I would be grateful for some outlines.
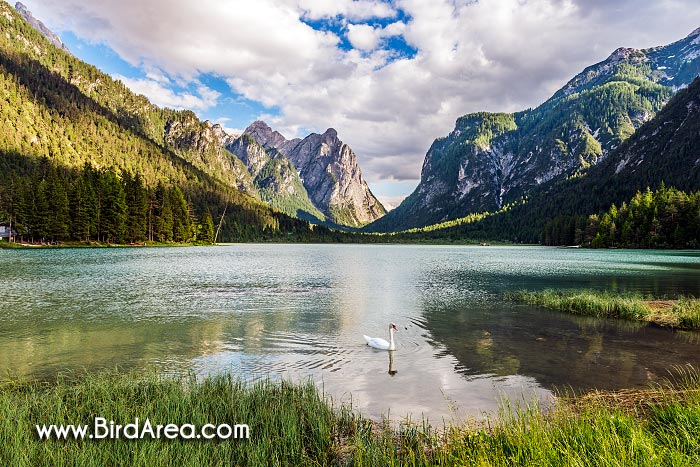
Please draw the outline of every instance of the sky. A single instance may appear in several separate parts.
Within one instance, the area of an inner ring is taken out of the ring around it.
[[[200,118],[219,123],[234,134],[259,118],[291,139],[333,127],[357,155],[364,176],[376,196],[386,205],[395,206],[417,186],[425,153],[434,139],[449,134],[458,116],[477,111],[514,112],[539,105],[585,67],[603,60],[618,47],[647,48],[679,40],[700,26],[700,11],[695,0],[197,0],[23,0],[34,15],[58,34],[76,56],[106,72],[161,107],[193,110]]]

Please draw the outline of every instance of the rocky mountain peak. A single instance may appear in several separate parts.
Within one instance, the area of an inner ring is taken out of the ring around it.
[[[56,34],[47,27],[39,20],[34,17],[29,9],[25,5],[18,1],[15,5],[15,10],[33,27],[37,30],[56,47],[70,53],[68,47],[64,44],[62,42],[58,35]]]
[[[700,36],[700,28],[698,28],[693,31],[686,37],[691,38],[695,37]]]
[[[226,146],[226,145],[234,140],[239,135],[232,135],[228,134],[220,124],[216,124],[208,120],[203,123],[211,130],[211,132],[220,142],[222,146]]]
[[[613,52],[608,58],[608,61],[616,62],[630,60],[634,56],[641,52],[639,49],[631,48],[620,47]]]
[[[385,214],[384,208],[371,192],[361,173],[356,157],[352,149],[340,140],[335,129],[329,127],[323,134],[313,133],[302,139],[287,140],[278,132],[271,129],[265,122],[256,121],[247,128],[244,133],[252,138],[269,152],[272,147],[277,150],[276,160],[282,157],[286,157],[297,170],[311,201],[331,222],[341,225],[358,227],[373,221]],[[242,156],[252,160],[250,149]],[[232,152],[237,155],[243,152],[237,148],[232,148]]]
[[[265,121],[257,120],[251,124],[244,130],[244,134],[249,135],[265,148],[277,148],[288,140],[280,133],[272,130],[272,129]]]
[[[334,128],[328,128],[323,134],[324,139],[338,139],[337,132]]]
[[[271,128],[267,123],[261,120],[256,120],[248,126],[245,130],[246,133],[258,132],[265,133],[272,133],[273,130]]]

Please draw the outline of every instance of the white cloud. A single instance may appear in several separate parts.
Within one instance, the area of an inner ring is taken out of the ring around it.
[[[348,38],[353,47],[363,50],[373,50],[378,44],[379,40],[379,36],[376,29],[373,26],[365,24],[350,24],[348,27]]]
[[[216,106],[220,93],[201,84],[197,86],[197,95],[187,92],[176,93],[169,86],[170,80],[159,80],[157,74],[155,78],[151,75],[144,79],[134,79],[125,77],[117,74],[113,78],[121,81],[135,93],[145,95],[155,104],[160,107],[166,107],[179,110],[186,109],[198,111],[203,111]]]
[[[192,78],[203,72],[216,72],[228,77],[253,70],[261,74],[278,75],[284,79],[294,79],[315,63],[334,60],[338,38],[332,34],[317,31],[300,21],[300,10],[296,5],[285,1],[261,0],[228,1],[206,0],[195,2],[184,0],[171,1],[159,0],[106,0],[99,2],[84,0],[48,0],[35,7],[62,28],[74,30],[79,36],[97,43],[106,43],[132,65],[158,68],[169,74]]]
[[[316,20],[324,18],[333,18],[341,16],[351,21],[359,21],[374,18],[380,18],[395,17],[396,11],[388,2],[365,0],[300,0],[299,5],[305,18]]]
[[[354,48],[366,51],[374,50],[380,43],[381,39],[403,34],[406,28],[406,24],[402,22],[394,22],[382,28],[373,26],[366,24],[348,24],[348,39]]]
[[[107,44],[129,62],[149,70],[162,70],[165,79],[191,81],[204,72],[224,78],[237,93],[280,111],[268,122],[290,137],[305,129],[322,131],[331,126],[337,129],[341,138],[355,149],[368,181],[418,179],[424,154],[433,140],[450,132],[457,116],[474,111],[514,111],[539,104],[584,67],[601,60],[619,46],[646,47],[670,43],[700,26],[700,13],[695,0],[636,1],[632,0],[397,0],[392,2],[337,0],[203,0],[199,2],[154,0],[25,0],[36,15],[53,27],[68,29],[88,40]],[[197,109],[204,108],[214,95],[202,90],[188,96],[169,95],[166,83],[155,74],[132,84],[158,102],[171,102]],[[417,51],[413,58],[398,58],[382,48],[385,38],[398,34]],[[336,31],[345,31],[356,50],[344,51],[339,46],[340,38],[333,32],[315,30],[302,21],[331,18]],[[405,19],[381,28],[361,23],[368,18],[396,18],[399,9]]]

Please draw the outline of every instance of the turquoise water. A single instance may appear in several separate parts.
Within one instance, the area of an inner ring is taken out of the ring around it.
[[[499,297],[503,291],[521,288],[594,288],[668,295],[689,294],[700,296],[700,253],[691,252],[556,249],[539,247],[491,247],[370,245],[245,245],[195,248],[152,248],[0,250],[0,370],[4,375],[49,378],[62,370],[109,368],[154,368],[173,373],[190,370],[203,374],[230,370],[246,378],[273,377],[312,378],[335,400],[350,401],[369,416],[462,417],[495,410],[502,398],[548,400],[555,386],[575,389],[640,387],[665,376],[673,366],[690,363],[700,367],[700,334],[666,330],[634,323],[576,317],[539,308],[505,302]],[[389,354],[366,347],[362,335],[388,338],[388,322],[395,322],[400,329],[390,375]]]

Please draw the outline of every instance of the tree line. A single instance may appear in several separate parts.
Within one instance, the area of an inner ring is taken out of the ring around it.
[[[623,202],[619,207],[613,204],[604,212],[587,216],[561,216],[554,219],[545,226],[542,243],[549,245],[582,245],[597,248],[615,247],[630,248],[700,248],[700,191],[687,193],[674,188],[668,188],[662,183],[658,190],[653,191],[648,187],[643,191],[638,191],[629,202]]]
[[[159,183],[153,188],[146,187],[139,173],[132,174],[127,172],[118,173],[112,169],[100,169],[87,162],[80,170],[63,170],[45,160],[36,166],[32,174],[27,176],[13,175],[0,186],[0,209],[6,222],[10,222],[18,240],[23,241],[50,243],[68,241],[118,243],[169,242],[188,243],[192,242],[213,243],[215,232],[211,213],[206,207],[198,217],[180,188]]]

